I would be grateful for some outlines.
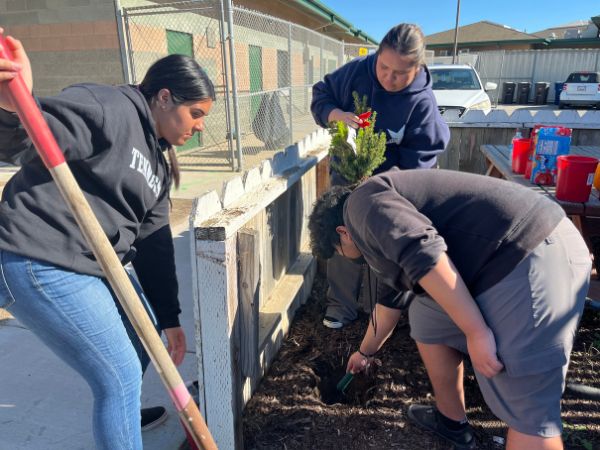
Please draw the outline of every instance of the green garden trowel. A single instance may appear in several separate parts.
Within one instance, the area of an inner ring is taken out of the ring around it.
[[[344,376],[337,384],[336,389],[342,393],[345,393],[350,383],[353,379],[354,375],[350,372],[349,372],[344,375]]]

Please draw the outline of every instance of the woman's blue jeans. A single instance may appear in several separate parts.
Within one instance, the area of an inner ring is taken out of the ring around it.
[[[0,250],[0,307],[5,307],[25,326],[40,338],[50,349],[84,378],[91,388],[94,397],[93,416],[93,432],[97,448],[109,450],[135,450],[142,449],[140,407],[142,374],[149,360],[132,326],[113,296],[110,288],[104,279],[64,270],[50,264]]]

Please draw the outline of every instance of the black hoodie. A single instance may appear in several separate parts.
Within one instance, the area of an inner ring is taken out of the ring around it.
[[[139,90],[133,86],[116,87],[83,84],[68,87],[57,96],[37,99],[42,111],[80,187],[123,264],[132,261],[145,292],[157,315],[161,328],[178,326],[179,303],[172,237],[169,225],[169,170],[162,152],[166,146],[158,140],[148,104]],[[15,114],[0,110],[0,160],[23,165],[5,186],[0,205],[0,248],[81,273],[104,276],[69,209]]]

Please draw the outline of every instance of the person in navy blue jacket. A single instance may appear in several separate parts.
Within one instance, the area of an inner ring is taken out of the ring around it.
[[[450,138],[450,133],[447,125],[440,116],[432,89],[432,77],[424,62],[425,46],[423,33],[416,24],[399,24],[387,32],[375,54],[354,59],[325,77],[313,86],[313,97],[311,108],[314,119],[321,127],[327,127],[328,122],[341,121],[356,129],[361,122],[354,111],[353,91],[361,97],[366,95],[368,106],[377,113],[376,131],[384,131],[387,136],[385,162],[374,171],[379,173],[394,167],[402,169],[431,168],[436,166],[438,155],[443,152]],[[323,323],[330,328],[340,328],[357,317],[358,299],[361,283],[361,267],[338,256],[328,260],[328,306]],[[334,185],[349,183],[338,174],[332,171],[331,178]]]

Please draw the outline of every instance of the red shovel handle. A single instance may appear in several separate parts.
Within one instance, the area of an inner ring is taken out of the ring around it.
[[[53,168],[60,164],[65,162],[64,156],[40,111],[39,107],[32,96],[21,75],[19,74],[14,78],[7,82],[13,105],[21,121],[44,163],[48,169]],[[0,33],[0,58],[14,61],[14,57],[2,33]]]

